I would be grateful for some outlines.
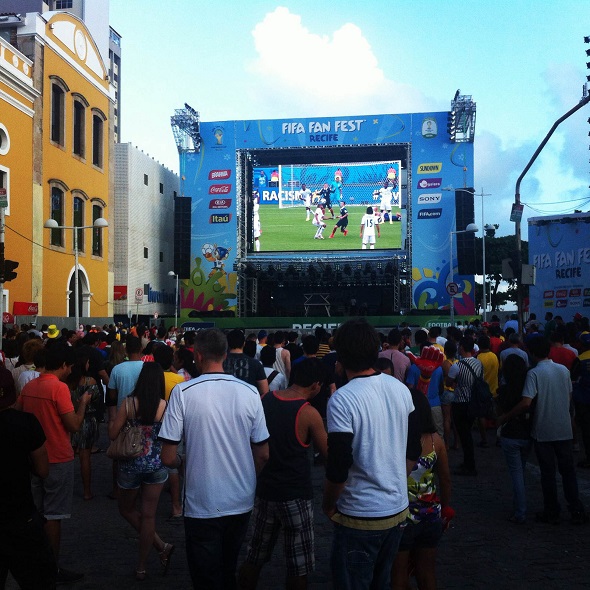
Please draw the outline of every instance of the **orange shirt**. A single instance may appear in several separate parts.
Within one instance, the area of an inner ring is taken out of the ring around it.
[[[74,460],[74,452],[70,440],[70,434],[63,425],[61,415],[73,412],[74,408],[68,386],[57,378],[54,374],[45,373],[27,383],[23,389],[19,398],[23,410],[34,414],[41,424],[46,437],[46,446],[50,463],[62,463]]]

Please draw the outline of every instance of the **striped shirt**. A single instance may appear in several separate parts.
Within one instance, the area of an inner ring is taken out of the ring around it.
[[[483,366],[481,362],[474,357],[467,357],[454,364],[449,369],[448,377],[455,381],[455,403],[468,402],[470,401],[472,389],[475,382],[475,376],[479,377],[483,377]],[[470,371],[466,364],[470,366],[473,371]]]

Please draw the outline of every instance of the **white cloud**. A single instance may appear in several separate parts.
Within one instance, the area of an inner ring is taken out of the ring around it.
[[[387,79],[369,43],[358,26],[348,22],[330,35],[322,35],[312,32],[303,25],[300,16],[292,13],[286,8],[280,7],[265,16],[252,32],[258,58],[247,66],[257,82],[257,108],[263,107],[277,117],[277,108],[281,108],[285,116],[318,116],[364,112],[374,113],[387,112],[413,112],[427,110],[427,100],[423,94],[413,87]]]

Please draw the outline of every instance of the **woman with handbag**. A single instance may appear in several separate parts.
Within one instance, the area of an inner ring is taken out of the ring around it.
[[[109,426],[109,437],[113,441],[119,442],[125,433],[129,434],[133,430],[141,430],[143,440],[138,453],[134,453],[127,451],[126,455],[138,454],[132,458],[119,458],[119,468],[117,479],[119,490],[118,500],[120,513],[139,533],[139,555],[135,576],[139,582],[146,578],[146,559],[152,546],[158,551],[163,574],[167,573],[174,546],[163,541],[155,531],[155,516],[160,495],[168,476],[168,472],[161,462],[161,443],[157,439],[166,407],[164,399],[164,375],[160,365],[148,362],[144,364],[133,392],[120,407],[114,421]],[[137,500],[141,489],[141,510],[137,509]]]

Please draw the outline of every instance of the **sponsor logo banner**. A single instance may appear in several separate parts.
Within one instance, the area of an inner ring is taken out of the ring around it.
[[[566,298],[568,295],[567,289],[561,289],[556,291],[556,297],[559,298]]]
[[[231,213],[226,213],[224,214],[213,214],[210,216],[209,223],[212,224],[226,224],[230,222],[231,218]]]
[[[38,315],[38,303],[32,302],[13,302],[13,315],[17,316],[24,315]]]
[[[566,299],[560,299],[556,301],[556,308],[563,308],[567,307],[568,300]]]
[[[442,178],[425,178],[419,180],[417,184],[417,189],[423,190],[428,189],[439,188],[442,184]]]
[[[417,174],[428,174],[437,173],[441,172],[442,168],[442,162],[438,162],[434,163],[423,163],[418,165],[417,170]]]
[[[220,169],[216,170],[212,170],[209,172],[208,179],[211,180],[226,180],[230,178],[231,174],[231,170],[229,169]]]
[[[418,196],[418,204],[436,204],[441,202],[442,197],[442,193],[423,193]]]
[[[585,288],[583,293],[584,297],[590,296],[590,288]]]
[[[574,289],[570,289],[569,294],[570,297],[580,297],[582,293],[580,292],[582,291],[581,288],[576,288]]]
[[[227,209],[231,207],[232,201],[231,199],[212,199],[209,204],[209,209]]]
[[[551,300],[545,300],[543,306],[547,308],[553,308],[554,306],[554,302],[551,298]]]
[[[580,299],[570,299],[569,302],[569,306],[572,307],[578,307],[582,306],[582,300]]]
[[[545,298],[545,299],[554,297],[554,291],[552,290],[545,290],[543,294],[543,298]]]
[[[231,190],[232,185],[230,184],[214,184],[209,187],[209,194],[229,194]]]
[[[432,209],[423,209],[419,210],[417,219],[436,219],[441,217],[442,213],[442,208],[434,208]]]
[[[583,303],[583,307],[590,307],[590,299],[584,299]]]

